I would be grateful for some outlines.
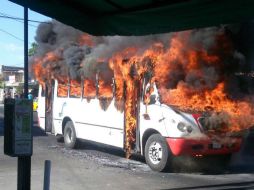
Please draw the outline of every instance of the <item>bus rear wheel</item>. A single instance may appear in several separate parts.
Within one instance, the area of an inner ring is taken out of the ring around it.
[[[161,172],[162,171],[166,171],[169,167],[171,159],[171,156],[170,151],[166,142],[164,138],[159,134],[152,134],[148,139],[145,146],[145,158],[146,162],[152,170]]]
[[[77,139],[75,129],[72,121],[68,121],[65,126],[64,131],[64,140],[65,146],[66,148],[70,148],[72,149],[77,147],[77,142],[78,144]]]

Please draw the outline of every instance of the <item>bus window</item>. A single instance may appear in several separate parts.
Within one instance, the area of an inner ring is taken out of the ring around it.
[[[108,83],[102,80],[99,80],[98,83],[99,84],[98,87],[98,96],[101,108],[105,111],[106,111],[109,106],[110,105],[113,98],[113,83],[112,85],[109,81]]]
[[[82,88],[81,90],[81,85],[79,81],[75,80],[71,80],[70,83],[70,97],[74,97],[77,98],[81,97],[81,92]]]
[[[83,97],[85,98],[92,99],[90,98],[95,98],[96,96],[96,86],[95,81],[87,79],[85,81],[84,79],[83,92]]]
[[[113,84],[111,83],[106,83],[105,81],[101,80],[99,80],[98,91],[98,96],[99,100],[101,98],[105,98],[109,99],[113,98]]]
[[[68,97],[68,87],[67,83],[60,83],[59,81],[57,92],[57,96],[60,97]]]
[[[156,84],[148,84],[143,97],[143,103],[147,105],[155,104],[158,100],[159,102],[159,97],[157,89],[155,85]]]

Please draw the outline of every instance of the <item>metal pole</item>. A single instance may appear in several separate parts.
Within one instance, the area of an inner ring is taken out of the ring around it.
[[[24,7],[24,98],[28,98],[28,8],[26,7]]]
[[[45,160],[44,175],[44,181],[43,190],[49,190],[50,188],[50,179],[51,165],[51,161],[49,160]]]
[[[31,156],[20,156],[22,157],[18,157],[18,175],[17,189],[20,190],[30,190],[31,176]],[[27,98],[28,98],[28,8],[26,7],[24,7],[24,97]]]

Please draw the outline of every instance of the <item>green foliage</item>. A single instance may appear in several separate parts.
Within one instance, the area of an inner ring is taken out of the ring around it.
[[[0,88],[4,88],[4,81],[3,74],[0,74]]]
[[[24,89],[23,84],[18,84],[20,85],[16,87],[16,93],[19,94],[23,94],[23,87]]]
[[[4,81],[0,81],[0,88],[3,89],[4,87]]]
[[[32,55],[36,54],[38,46],[38,44],[34,42],[31,44],[31,47],[28,52],[29,57],[30,56],[34,56]]]

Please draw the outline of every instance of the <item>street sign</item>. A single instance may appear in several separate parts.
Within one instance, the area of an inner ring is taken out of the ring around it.
[[[27,99],[5,99],[4,116],[4,153],[10,156],[16,157],[19,156],[28,156],[32,155],[32,128],[33,120],[32,101]]]

